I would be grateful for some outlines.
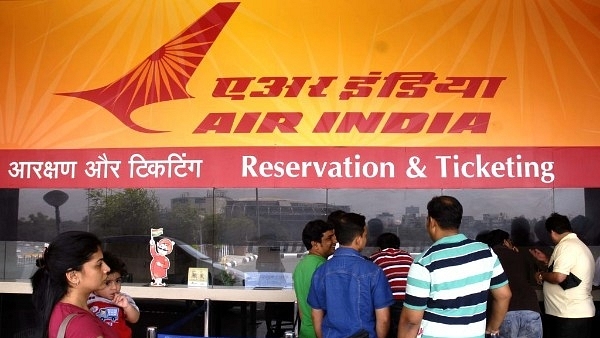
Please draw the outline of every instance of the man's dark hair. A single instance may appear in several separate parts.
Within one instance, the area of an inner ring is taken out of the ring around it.
[[[355,237],[363,235],[366,224],[366,220],[365,216],[359,214],[353,213],[344,213],[339,219],[339,223],[334,225],[335,229],[336,238],[338,242],[342,245],[346,246],[351,244]]]
[[[504,241],[510,239],[510,237],[509,233],[503,230],[499,229],[495,229],[495,230],[490,231],[483,236],[482,238],[478,239],[480,241],[486,244],[491,248],[493,248],[493,247],[504,243]]]
[[[312,248],[312,241],[321,242],[324,233],[335,228],[333,225],[320,219],[318,220],[309,221],[305,226],[302,233],[302,241],[308,251]]]
[[[573,232],[569,219],[565,216],[557,213],[552,213],[549,218],[545,222],[545,227],[548,232],[553,231],[558,234],[562,234],[566,232]]]
[[[384,249],[390,248],[399,249],[400,247],[400,240],[398,236],[392,233],[388,232],[387,232],[378,236],[376,242],[378,247],[383,250]]]
[[[128,273],[126,267],[126,265],[121,259],[110,252],[104,250],[103,255],[103,259],[104,261],[110,269],[109,274],[117,272],[123,277],[125,277]]]
[[[521,216],[522,217],[517,217],[513,219],[511,223],[510,234],[512,241],[515,246],[532,246],[531,235],[531,226],[529,222],[525,217]]]
[[[428,216],[434,219],[442,229],[458,229],[461,223],[463,212],[463,207],[457,199],[451,196],[436,196],[427,204]]]
[[[483,230],[478,233],[477,234],[475,238],[476,241],[481,242],[486,244],[488,243],[488,239],[490,232],[490,230]]]
[[[334,226],[339,223],[339,219],[346,213],[344,210],[339,209],[334,211],[333,211],[329,214],[327,218],[327,222],[333,224]]]

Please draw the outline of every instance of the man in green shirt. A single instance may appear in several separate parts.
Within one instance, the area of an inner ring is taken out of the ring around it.
[[[310,288],[312,277],[316,269],[326,261],[327,257],[333,253],[337,241],[334,232],[334,226],[322,220],[314,220],[307,223],[302,232],[302,239],[304,244],[308,250],[308,254],[298,263],[293,273],[294,288],[299,308],[300,323],[299,338],[314,338],[316,336],[311,316],[311,308],[307,302],[308,293]]]

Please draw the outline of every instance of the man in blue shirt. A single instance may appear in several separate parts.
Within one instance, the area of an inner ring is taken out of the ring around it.
[[[367,230],[365,217],[355,213],[346,213],[340,218],[339,223],[335,225],[335,234],[340,246],[334,253],[332,258],[318,268],[314,273],[308,297],[308,303],[312,308],[312,318],[317,337],[336,338],[345,338],[363,333],[364,336],[385,338],[389,329],[390,319],[389,306],[394,303],[390,286],[382,269],[369,260],[365,259],[360,253],[367,244]]]

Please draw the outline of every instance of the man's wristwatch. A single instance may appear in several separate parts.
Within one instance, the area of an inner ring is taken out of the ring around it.
[[[498,331],[488,332],[485,333],[485,337],[488,338],[488,337],[491,338],[496,338],[500,337],[499,330]]]

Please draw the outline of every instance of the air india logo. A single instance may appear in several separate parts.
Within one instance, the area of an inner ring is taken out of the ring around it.
[[[57,93],[57,95],[71,96],[84,99],[95,103],[105,108],[124,124],[134,130],[146,133],[158,133],[163,131],[151,130],[138,125],[132,121],[131,115],[134,110],[143,106],[166,101],[193,98],[186,90],[187,83],[240,3],[218,3],[185,30],[159,48],[123,77],[103,87],[85,91],[65,93]]]

